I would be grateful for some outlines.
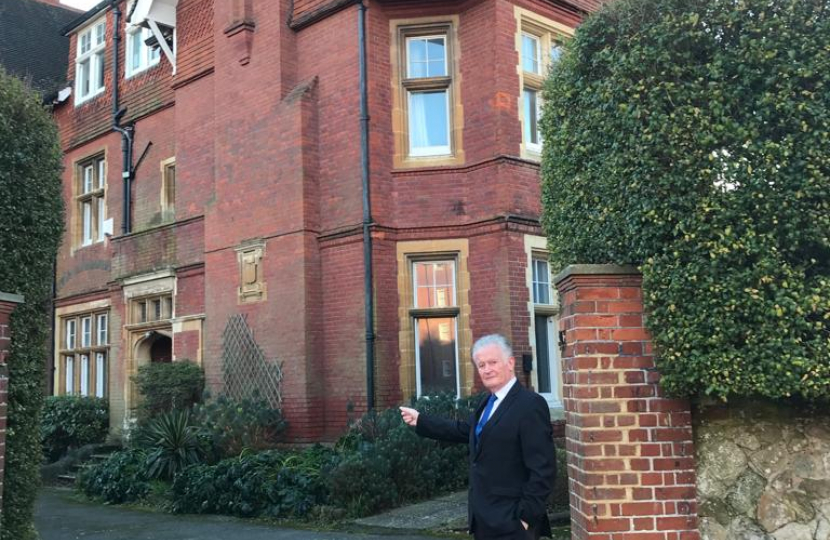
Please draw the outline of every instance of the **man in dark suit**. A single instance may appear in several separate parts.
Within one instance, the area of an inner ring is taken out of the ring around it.
[[[551,491],[555,473],[555,456],[548,404],[541,396],[522,387],[514,375],[515,360],[510,347],[502,336],[493,334],[480,338],[473,347],[473,360],[484,386],[491,392],[468,421],[454,421],[421,414],[416,409],[400,407],[403,420],[415,428],[418,435],[441,440],[469,444],[469,526],[476,540],[527,540],[551,535],[546,510],[546,501]]]

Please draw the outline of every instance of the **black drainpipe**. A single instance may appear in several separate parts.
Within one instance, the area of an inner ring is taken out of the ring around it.
[[[123,190],[122,234],[127,234],[131,232],[131,195],[132,161],[134,125],[120,126],[120,120],[127,109],[120,109],[118,92],[119,72],[118,52],[121,39],[119,31],[121,14],[118,4],[118,0],[112,0],[112,6],[114,18],[112,61],[112,101],[113,129],[121,134],[122,140],[122,168]]]
[[[369,126],[366,59],[366,42],[365,19],[366,7],[362,0],[359,0],[358,5],[359,72],[360,86],[360,120],[361,142],[361,165],[363,218],[362,222],[364,255],[364,286],[366,345],[367,408],[370,412],[375,407],[374,360],[374,312],[372,266],[372,240],[370,232],[370,227],[372,223],[371,210],[369,160]]]

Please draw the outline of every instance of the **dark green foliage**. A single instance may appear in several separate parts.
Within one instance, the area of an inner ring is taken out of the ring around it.
[[[196,406],[193,411],[194,423],[199,426],[200,435],[209,440],[211,447],[211,454],[215,460],[238,455],[244,450],[261,450],[273,448],[280,436],[287,427],[281,410],[274,408],[265,400],[256,396],[239,400],[235,400],[224,395],[215,400],[209,400]]]
[[[10,377],[2,524],[2,537],[17,540],[30,540],[37,537],[32,522],[33,507],[39,482],[39,467],[42,455],[40,443],[40,419],[43,400],[44,366],[47,357],[51,284],[54,261],[63,228],[63,205],[61,197],[61,155],[56,127],[35,93],[26,89],[20,81],[9,76],[0,67],[0,199],[0,291],[24,296],[26,303],[18,307],[11,317],[10,328],[13,338],[8,364]]]
[[[830,397],[830,129],[830,3],[826,0],[617,0],[582,24],[547,86],[543,128],[546,142],[543,169],[544,226],[549,236],[554,267],[575,263],[618,263],[639,265],[643,272],[648,324],[654,338],[664,387],[672,394],[753,395],[815,399]]]
[[[177,410],[161,414],[150,421],[148,427],[142,434],[143,440],[138,444],[148,450],[146,465],[146,471],[149,478],[170,480],[179,472],[191,465],[202,462],[205,453],[202,442],[197,435],[197,427],[191,424],[189,411]]]
[[[333,452],[318,446],[302,453],[296,454],[273,450],[226,459],[215,465],[201,465],[188,468],[177,476],[173,484],[173,508],[176,513],[214,513],[247,517],[263,516],[272,517],[305,516],[311,508],[325,502],[327,490],[324,483],[329,462],[334,458]]]
[[[420,437],[409,427],[404,424],[397,409],[389,409],[379,413],[369,413],[353,426],[337,446],[353,450],[332,473],[332,502],[344,508],[352,515],[365,515],[382,509],[425,498],[438,493],[463,488],[467,479],[467,446],[444,444]],[[454,396],[435,396],[418,400],[414,405],[419,411],[455,418],[467,418],[477,402],[477,398],[469,398],[457,403]]]
[[[204,373],[202,367],[189,361],[178,361],[169,363],[152,363],[139,367],[138,372],[134,379],[142,398],[139,408],[139,415],[141,419],[147,419],[159,414],[177,409],[186,409],[191,407],[200,400],[204,387]]]
[[[116,504],[138,501],[147,496],[150,491],[150,479],[146,471],[146,452],[140,449],[129,449],[112,454],[105,462],[90,467],[82,472],[78,479],[78,488],[89,497],[98,498],[107,503]]]
[[[569,488],[567,462],[567,451],[563,448],[557,445],[556,450],[556,476],[551,495],[549,499],[549,506],[556,511],[568,511],[570,506],[569,497]]]
[[[56,461],[69,450],[93,443],[102,443],[107,436],[109,419],[107,400],[93,397],[69,396],[52,396],[46,398],[41,427],[41,434],[44,452],[49,461]]]

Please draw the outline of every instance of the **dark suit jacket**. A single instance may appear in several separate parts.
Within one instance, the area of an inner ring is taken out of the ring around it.
[[[469,444],[470,451],[469,490],[469,530],[482,537],[509,535],[522,529],[520,518],[544,536],[550,536],[550,526],[546,511],[546,501],[552,489],[556,465],[549,409],[544,398],[522,387],[517,381],[482,430],[478,445],[474,441],[474,429],[486,403],[485,398],[468,421],[454,421],[421,414],[418,418],[416,432],[420,435],[436,439]]]

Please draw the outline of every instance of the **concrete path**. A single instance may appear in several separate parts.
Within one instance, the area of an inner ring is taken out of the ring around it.
[[[219,516],[182,516],[99,505],[73,500],[71,491],[48,488],[41,491],[36,510],[35,522],[42,540],[370,540],[392,537],[396,540],[435,540],[436,536],[418,536],[408,532],[385,529],[359,533],[306,531],[273,527],[245,520]]]
[[[356,520],[358,524],[368,526],[395,529],[446,531],[466,532],[468,515],[467,508],[467,490],[459,492],[416,504],[394,509],[384,513]]]

